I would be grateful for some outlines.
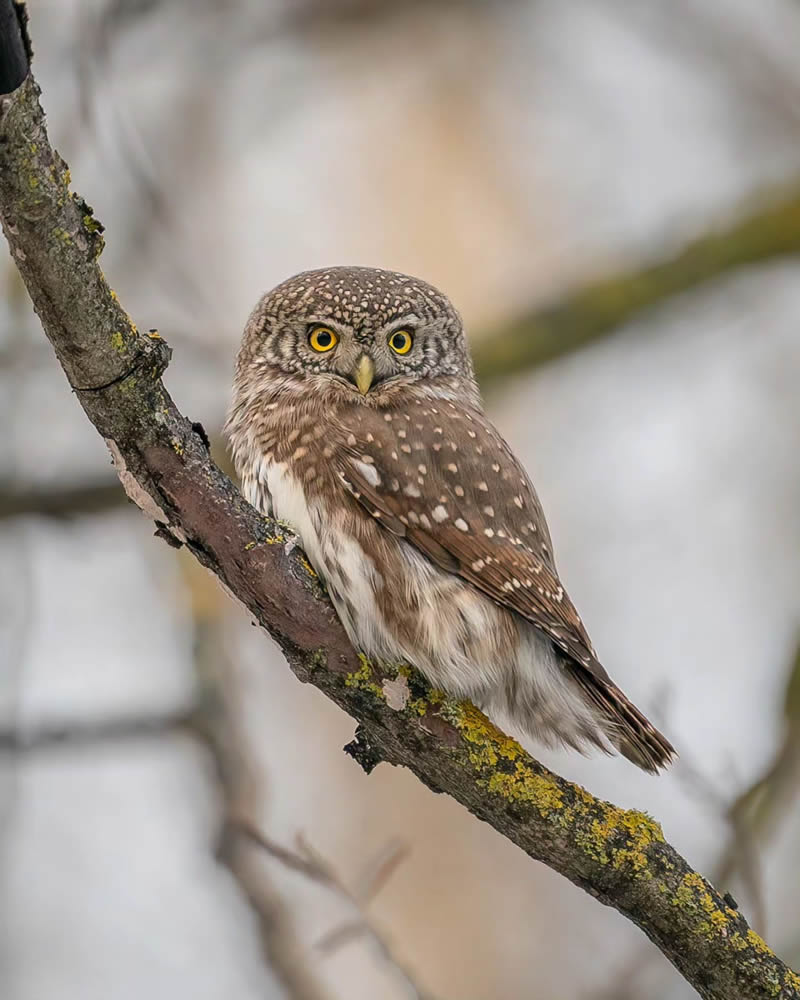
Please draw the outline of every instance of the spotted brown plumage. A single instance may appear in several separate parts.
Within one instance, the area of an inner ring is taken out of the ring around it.
[[[526,731],[548,743],[616,748],[644,769],[654,771],[670,761],[675,750],[613,683],[598,660],[585,629],[558,576],[547,525],[533,486],[508,446],[484,414],[460,319],[444,295],[418,279],[370,268],[333,268],[298,275],[264,297],[249,320],[239,356],[228,432],[245,493],[255,505],[291,523],[321,577],[354,644],[372,657],[413,662],[437,685],[507,715]]]

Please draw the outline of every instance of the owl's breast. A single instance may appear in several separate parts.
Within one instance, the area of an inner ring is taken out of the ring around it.
[[[395,648],[376,598],[383,585],[383,576],[376,567],[374,537],[381,530],[356,507],[337,481],[324,484],[321,477],[310,486],[289,462],[265,462],[262,472],[270,496],[274,516],[288,524],[297,535],[309,560],[324,583],[352,642],[372,655],[385,655]]]
[[[318,498],[309,496],[300,478],[295,473],[288,462],[282,462],[265,460],[259,478],[265,483],[271,502],[273,516],[289,525],[298,536],[309,557],[314,561],[315,551],[319,546],[319,535],[322,519]]]

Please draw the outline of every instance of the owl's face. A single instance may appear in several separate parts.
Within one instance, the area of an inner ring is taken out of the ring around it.
[[[369,268],[340,267],[300,273],[265,295],[250,318],[238,362],[239,375],[257,369],[301,386],[305,393],[316,389],[368,404],[415,383],[441,383],[443,389],[462,379],[465,391],[473,395],[474,381],[470,356],[459,315],[443,294],[421,280],[396,273]]]

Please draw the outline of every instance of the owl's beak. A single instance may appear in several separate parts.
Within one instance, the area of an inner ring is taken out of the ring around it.
[[[375,369],[373,361],[368,355],[364,354],[360,358],[354,370],[353,374],[356,386],[362,395],[366,395],[370,388],[373,382],[375,374]]]

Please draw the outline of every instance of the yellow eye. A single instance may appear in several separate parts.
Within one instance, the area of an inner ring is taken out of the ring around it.
[[[407,354],[411,349],[413,345],[413,338],[411,332],[407,330],[402,329],[396,331],[390,335],[388,342],[390,347],[396,354],[403,355]]]
[[[309,345],[316,351],[322,353],[332,350],[338,342],[338,335],[330,328],[326,326],[317,326],[312,329],[309,335]]]

